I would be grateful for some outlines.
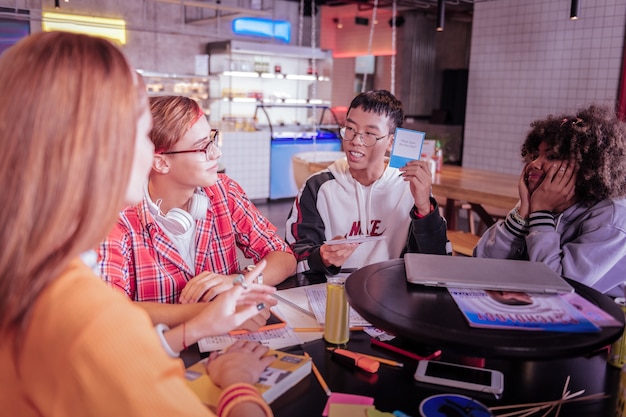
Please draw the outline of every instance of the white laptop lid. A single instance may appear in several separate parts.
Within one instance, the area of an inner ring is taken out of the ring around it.
[[[404,257],[407,281],[411,283],[434,286],[483,289],[547,293],[564,293],[573,292],[574,288],[570,285],[560,276],[543,263],[521,260],[498,259],[407,253]]]

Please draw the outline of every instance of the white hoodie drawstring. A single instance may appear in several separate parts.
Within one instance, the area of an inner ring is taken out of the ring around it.
[[[357,200],[359,216],[358,218],[360,223],[360,235],[368,235],[367,226],[368,218],[367,214],[369,205],[366,201],[365,208],[362,204],[363,199],[364,201],[363,194],[364,190],[362,185],[359,182],[355,181],[354,184],[358,197]]]
[[[555,231],[558,231],[558,228],[561,220],[563,216],[563,213],[560,213],[557,217],[555,227]]]

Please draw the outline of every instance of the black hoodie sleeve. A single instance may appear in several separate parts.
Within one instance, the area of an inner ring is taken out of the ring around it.
[[[434,208],[432,212],[423,217],[418,218],[416,214],[416,207],[412,208],[410,214],[411,221],[407,243],[406,247],[403,253],[419,253],[448,255],[452,252],[448,250],[447,227],[447,222],[440,214],[438,205],[436,200],[431,197],[431,203]]]

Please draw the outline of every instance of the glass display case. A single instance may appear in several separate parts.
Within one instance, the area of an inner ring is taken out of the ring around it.
[[[175,74],[151,72],[142,70],[137,70],[142,76],[146,85],[147,91],[149,96],[173,95],[183,95],[191,98],[197,101],[206,114],[210,114],[210,80],[216,77],[185,74]]]
[[[292,198],[296,196],[298,191],[298,186],[294,169],[294,158],[298,155],[305,153],[309,154],[317,152],[327,154],[332,151],[341,151],[341,140],[338,133],[339,125],[337,118],[330,106],[274,104],[258,104],[254,113],[255,129],[262,131],[266,131],[270,137],[270,199]]]
[[[332,59],[329,52],[316,49],[283,45],[236,41],[208,43],[207,47],[210,74],[215,77],[211,83],[211,121],[227,123],[221,127],[227,129],[231,126],[249,126],[249,120],[254,112],[257,104],[271,105],[275,104],[298,105],[329,105],[331,96],[330,76],[332,67]]]
[[[257,103],[253,118],[255,125],[255,130],[265,130],[269,131],[272,138],[284,136],[317,136],[321,132],[328,132],[338,137],[339,123],[338,118],[332,108],[326,105],[304,104],[265,104]]]

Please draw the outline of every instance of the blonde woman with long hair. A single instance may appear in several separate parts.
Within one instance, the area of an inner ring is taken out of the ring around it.
[[[95,259],[89,254],[107,234],[125,203],[140,201],[155,149],[147,136],[152,124],[144,86],[121,52],[106,40],[62,32],[34,34],[7,50],[0,58],[0,187],[4,196],[0,211],[0,382],[0,410],[10,416],[208,416],[212,414],[185,385],[182,362],[167,355],[164,341],[175,351],[186,345],[184,326],[167,331],[161,342],[147,314],[108,286],[94,274]],[[224,389],[219,410],[222,416],[259,416],[271,414],[271,410],[251,385],[274,357],[264,356],[267,350],[256,343],[241,343],[209,361],[209,375]],[[217,322],[232,329],[259,312],[271,291],[252,283],[259,272],[247,275],[246,281],[223,294],[194,321],[187,322],[188,344],[197,339],[198,322]]]

